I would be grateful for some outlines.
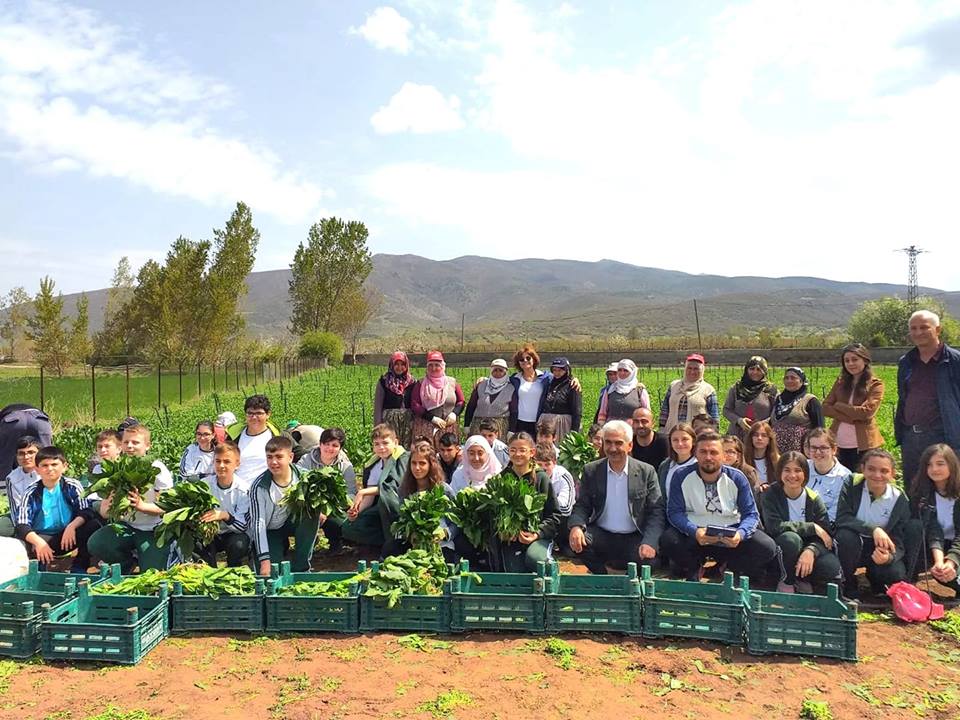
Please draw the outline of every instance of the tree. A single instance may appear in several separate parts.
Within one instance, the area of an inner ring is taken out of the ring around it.
[[[0,313],[3,317],[0,327],[0,337],[7,346],[7,355],[11,358],[17,357],[17,351],[20,340],[25,337],[30,310],[31,297],[23,287],[19,286],[10,290],[7,295],[0,298]]]
[[[69,335],[69,353],[71,358],[82,363],[86,363],[93,353],[93,345],[89,337],[89,301],[85,293],[81,293],[75,304],[76,314],[71,324]]]
[[[55,282],[46,276],[41,280],[40,289],[34,299],[33,314],[28,320],[27,336],[33,343],[33,352],[35,360],[42,366],[55,369],[60,376],[69,361],[68,336],[64,328],[63,303],[62,293],[54,296]]]
[[[117,364],[127,359],[130,350],[128,346],[129,340],[127,329],[128,325],[124,320],[124,314],[134,294],[135,281],[128,256],[122,256],[119,261],[113,275],[104,308],[103,324],[101,330],[93,337],[93,361],[97,363]]]
[[[915,306],[900,298],[889,297],[876,300],[866,301],[859,306],[852,316],[848,324],[848,332],[852,340],[872,347],[909,345],[908,326],[909,318],[914,308],[927,309],[939,315],[941,319],[943,341],[950,343],[960,336],[960,327],[954,319],[949,317],[944,306],[939,300],[924,297],[918,298]]]
[[[371,287],[365,290],[361,287],[354,287],[347,290],[340,303],[340,312],[336,313],[339,320],[337,330],[349,345],[352,358],[355,364],[360,336],[369,323],[378,313],[384,301],[383,295]]]
[[[300,357],[325,359],[331,364],[339,365],[343,361],[344,350],[343,343],[340,337],[335,333],[320,331],[311,331],[304,334],[301,338],[298,351]]]
[[[317,330],[328,331],[333,328],[336,315],[340,308],[340,301],[350,288],[361,286],[372,270],[372,257],[367,248],[368,231],[362,222],[355,221],[345,222],[337,218],[327,218],[309,228],[307,243],[298,245],[291,268],[291,278],[288,291],[292,306],[291,319],[291,331],[298,335]]]

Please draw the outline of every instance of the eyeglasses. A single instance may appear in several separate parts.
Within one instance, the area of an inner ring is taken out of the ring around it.
[[[529,356],[524,356],[520,358],[520,362],[533,362],[533,357]]]
[[[215,435],[213,433],[205,432],[207,433],[201,432],[196,432],[196,437],[203,438],[207,438],[212,437]]]
[[[809,445],[810,451],[815,453],[822,452],[827,452],[833,449],[831,446],[819,446]]]

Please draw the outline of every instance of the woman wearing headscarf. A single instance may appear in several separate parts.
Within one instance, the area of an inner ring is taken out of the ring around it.
[[[629,359],[622,359],[617,364],[617,380],[608,388],[601,401],[601,405],[598,417],[598,422],[603,424],[610,420],[622,420],[630,422],[634,411],[640,408],[650,408],[649,395],[644,385],[637,380],[638,369],[635,363]]]
[[[871,357],[867,348],[858,342],[844,347],[841,353],[841,373],[823,404],[823,415],[834,419],[831,427],[838,445],[837,459],[846,467],[856,472],[859,467],[860,459],[866,451],[883,446],[884,442],[875,418],[884,397],[884,383],[871,371]]]
[[[379,379],[375,393],[373,415],[374,426],[383,423],[392,427],[396,433],[401,446],[409,447],[412,441],[412,393],[417,380],[409,373],[409,361],[405,352],[397,351],[391,356],[386,373]]]
[[[823,415],[820,401],[812,394],[808,392],[808,383],[805,373],[798,367],[790,367],[784,373],[784,389],[777,396],[771,418],[771,425],[776,437],[777,445],[781,453],[793,451],[802,451],[802,438],[807,430],[818,427],[823,427]]]
[[[593,422],[597,423],[599,419],[599,413],[605,395],[608,391],[618,379],[617,368],[618,364],[615,362],[608,365],[605,372],[606,380],[605,384],[599,392],[597,408],[595,414]]]
[[[716,391],[709,383],[704,380],[705,360],[700,353],[691,353],[686,358],[684,368],[684,377],[671,383],[662,401],[659,422],[661,431],[668,433],[677,423],[690,422],[699,414],[708,414],[719,423],[719,411],[717,402]]]
[[[450,485],[454,493],[482,489],[490,478],[501,472],[503,466],[484,437],[478,434],[469,437],[463,447],[463,461],[454,473]],[[478,563],[487,561],[485,548],[475,548],[462,532],[454,534],[454,548],[459,558],[469,559],[472,568]]]
[[[776,387],[767,381],[768,367],[767,362],[762,356],[753,356],[746,363],[742,377],[728,392],[723,409],[723,415],[729,422],[729,434],[743,440],[753,422],[768,420],[772,413],[777,393]]]
[[[434,350],[427,353],[427,370],[425,378],[417,382],[412,393],[413,433],[414,438],[424,437],[430,440],[436,446],[440,434],[451,432],[459,436],[458,419],[465,405],[462,389],[456,379],[445,374],[445,362],[441,352]]]
[[[514,396],[515,387],[509,382],[507,362],[498,357],[490,363],[490,376],[480,381],[474,388],[469,402],[466,407],[463,423],[469,427],[471,436],[480,434],[479,425],[483,420],[491,420],[496,427],[498,438],[501,442],[506,442],[509,430],[511,402]]]
[[[552,380],[541,397],[538,422],[542,422],[546,419],[554,423],[555,431],[554,443],[559,444],[570,431],[579,432],[581,426],[582,404],[581,391],[572,385],[571,366],[566,357],[557,357],[551,363]]]

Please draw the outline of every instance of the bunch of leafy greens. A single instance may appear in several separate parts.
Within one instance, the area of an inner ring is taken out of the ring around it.
[[[201,548],[214,541],[219,529],[219,521],[202,522],[200,518],[206,513],[219,507],[218,499],[213,495],[205,481],[183,480],[175,485],[172,489],[159,495],[155,503],[166,512],[154,530],[157,546],[160,547],[172,540],[176,542],[184,558],[189,560],[198,544]]]
[[[352,585],[358,582],[359,578],[355,576],[343,580],[326,582],[322,581],[300,581],[277,589],[277,595],[296,596],[348,597]]]
[[[107,519],[114,523],[132,519],[135,510],[128,496],[133,492],[144,495],[153,487],[160,470],[149,457],[138,457],[122,455],[115,460],[101,460],[101,471],[92,475],[92,483],[86,492],[87,496],[95,493],[104,498],[111,496]]]
[[[439,595],[443,593],[443,584],[452,573],[451,567],[446,564],[439,550],[431,551],[415,549],[399,556],[389,556],[375,568],[371,568],[358,575],[366,584],[365,596],[384,599],[390,608],[394,607],[400,600],[403,595],[413,594],[428,595]],[[481,582],[480,577],[474,573],[461,573],[469,576],[477,583]]]
[[[233,596],[254,594],[256,576],[249,567],[225,568],[216,568],[203,564],[181,564],[164,571],[148,570],[138,575],[127,577],[115,583],[109,581],[97,584],[92,587],[92,592],[100,594],[121,595],[157,595],[161,583],[167,583],[171,589],[174,582],[181,582],[185,595],[202,595],[216,598],[225,595]]]
[[[452,502],[445,494],[443,485],[438,485],[428,490],[416,493],[406,498],[400,508],[398,520],[391,525],[391,532],[396,536],[407,540],[414,549],[428,550],[436,546],[444,537],[445,533],[440,522],[449,515],[452,508]]]
[[[473,546],[479,549],[484,547],[487,539],[492,533],[494,510],[492,497],[485,488],[477,489],[468,487],[458,492],[455,497],[448,517]]]
[[[303,472],[297,482],[287,489],[280,503],[289,508],[293,519],[297,521],[304,517],[330,516],[342,513],[349,505],[345,481],[339,468],[332,466],[327,466]]]
[[[536,532],[540,529],[541,517],[547,497],[509,468],[488,480],[484,491],[490,495],[490,505],[493,509],[492,529],[502,541],[514,541],[521,531]]]
[[[579,479],[582,475],[583,469],[586,464],[598,458],[598,452],[585,434],[578,432],[571,432],[565,436],[559,445],[558,463],[570,472],[575,477]]]

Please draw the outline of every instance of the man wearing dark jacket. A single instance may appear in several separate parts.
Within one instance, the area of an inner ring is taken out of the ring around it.
[[[656,472],[652,466],[630,457],[633,432],[629,424],[618,419],[604,424],[602,434],[605,458],[587,464],[584,469],[577,501],[569,519],[569,543],[572,550],[581,556],[591,573],[605,575],[607,561],[651,563],[658,551],[660,537],[665,525],[665,512]]]

